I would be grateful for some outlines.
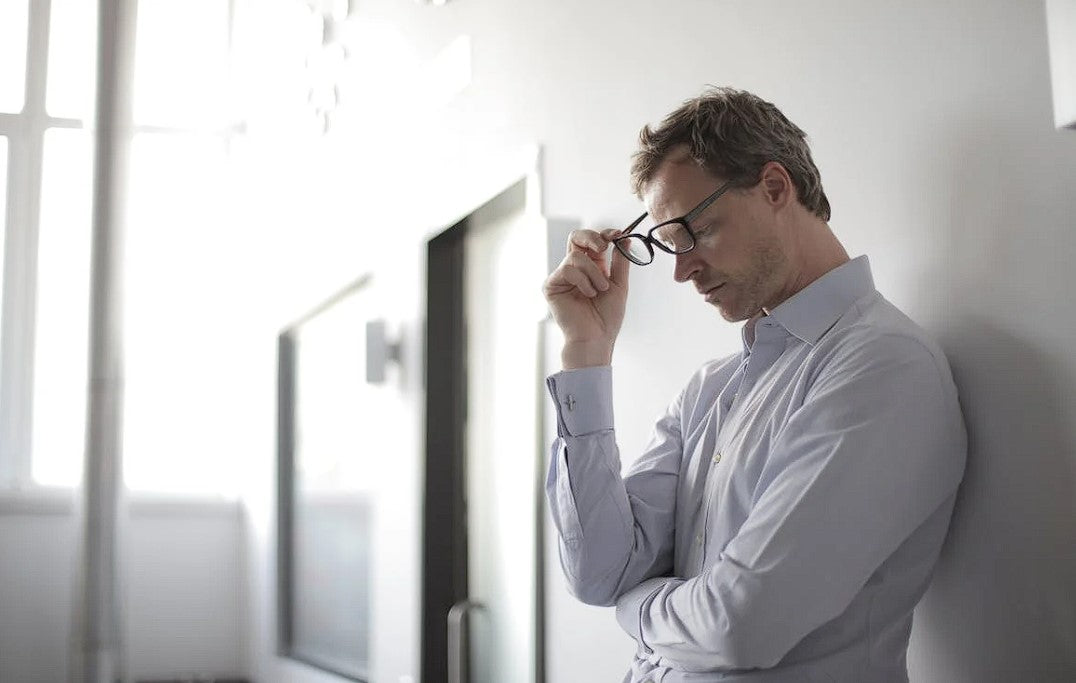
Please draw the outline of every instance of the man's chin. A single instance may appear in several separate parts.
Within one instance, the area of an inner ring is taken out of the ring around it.
[[[718,301],[711,304],[717,308],[723,319],[731,323],[741,322],[751,317],[751,316],[740,311],[730,309]]]
[[[734,307],[727,301],[718,301],[709,302],[712,306],[716,308],[724,320],[731,323],[736,323],[746,321],[760,311],[756,310],[745,310],[743,306],[738,307]]]

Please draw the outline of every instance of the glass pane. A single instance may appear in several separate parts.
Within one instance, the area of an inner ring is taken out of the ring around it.
[[[0,0],[0,112],[16,113],[22,111],[24,100],[29,0]]]
[[[224,215],[225,145],[219,138],[192,135],[140,134],[133,139],[127,205],[124,296],[125,343],[124,472],[127,485],[134,489],[174,492],[234,493],[239,481],[239,456],[245,449],[235,423],[245,404],[236,368],[242,336],[236,327],[240,308],[232,295],[237,264],[229,244],[235,230]]]
[[[92,171],[90,137],[85,131],[73,129],[49,129],[44,138],[43,168],[38,260],[33,402],[32,451],[31,475],[38,484],[63,486],[76,484],[80,478],[84,447],[85,407],[87,383],[89,286],[91,231],[91,193]]]
[[[370,424],[387,425],[385,390],[365,382],[365,324],[372,316],[369,293],[364,289],[350,293],[306,322],[295,332],[294,373],[295,401],[292,407],[294,423],[291,541],[292,581],[289,592],[292,619],[291,642],[283,644],[288,653],[325,669],[363,680],[370,680],[371,569],[379,483],[385,480],[380,453],[391,452],[391,446],[370,439]]]
[[[138,12],[135,60],[134,117],[137,124],[183,127],[217,127],[226,120],[228,99],[227,78],[229,71],[229,3],[218,0],[140,0]]]
[[[51,116],[83,119],[88,118],[92,111],[95,79],[97,20],[98,3],[85,0],[52,0],[50,23],[48,78],[46,97],[46,107]]]
[[[537,445],[539,405],[534,387],[539,381],[538,304],[531,290],[543,267],[533,235],[541,235],[518,209],[505,215],[481,209],[473,215],[467,232],[465,290],[467,328],[467,409],[465,458],[468,541],[469,599],[483,605],[471,621],[471,680],[477,683],[515,682],[528,683],[535,681],[537,602],[537,558],[533,531],[536,527],[536,480],[540,455]]]

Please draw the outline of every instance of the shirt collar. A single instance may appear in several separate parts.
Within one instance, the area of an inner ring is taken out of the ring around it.
[[[868,257],[862,255],[831,270],[774,308],[768,317],[778,323],[794,336],[813,346],[856,301],[875,290]]]

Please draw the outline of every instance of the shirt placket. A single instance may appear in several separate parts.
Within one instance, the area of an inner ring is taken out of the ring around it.
[[[732,409],[740,404],[741,396],[745,396],[763,373],[773,364],[780,355],[783,345],[772,327],[774,323],[767,323],[756,337],[751,353],[745,357],[718,400],[721,419],[718,424],[720,431],[715,442],[715,449],[708,468],[704,493],[702,523],[696,527],[692,566],[701,574],[705,565],[707,538],[710,527],[711,509],[715,501],[714,490],[716,483],[720,478],[718,468],[722,461],[726,446],[742,427],[742,420],[750,419],[748,415],[735,416]],[[731,390],[731,398],[726,394]]]
[[[719,432],[715,441],[715,449],[708,467],[703,495],[702,516],[696,520],[694,538],[688,566],[695,568],[697,572],[701,572],[705,561],[705,549],[714,484],[714,465],[720,462],[724,442],[723,435],[730,432],[728,420],[742,390],[743,381],[752,356],[746,355],[719,396],[717,403]]]

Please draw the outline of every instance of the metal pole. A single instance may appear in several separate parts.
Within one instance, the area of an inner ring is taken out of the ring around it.
[[[89,381],[80,546],[75,614],[76,642],[69,674],[73,683],[113,683],[123,680],[122,634],[119,604],[120,536],[118,530],[122,517],[122,452],[123,359],[122,344],[122,213],[131,119],[130,90],[136,0],[99,0],[97,80],[93,199],[93,229],[91,287]]]

